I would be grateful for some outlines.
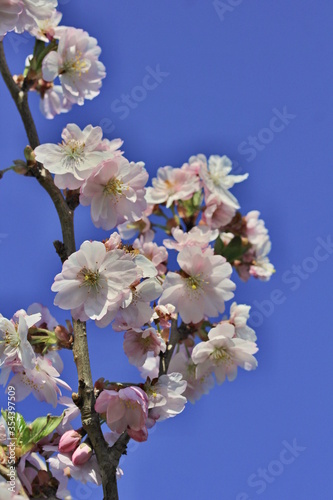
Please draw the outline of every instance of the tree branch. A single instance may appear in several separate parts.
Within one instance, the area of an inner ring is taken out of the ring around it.
[[[166,374],[175,348],[180,338],[179,331],[177,325],[177,319],[171,319],[171,327],[170,336],[165,353],[162,354],[160,358],[159,376]]]
[[[52,176],[41,164],[37,164],[37,166],[33,167],[29,170],[42,186],[48,193],[52,200],[58,213],[62,231],[65,248],[68,256],[75,251],[74,229],[73,218],[74,212],[68,206],[60,191],[55,185]],[[40,143],[35,124],[29,108],[27,93],[22,91],[19,86],[15,83],[8,66],[5,55],[3,46],[3,42],[0,42],[0,71],[6,85],[9,90],[12,97],[20,114],[31,148],[35,149]]]
[[[100,469],[103,484],[104,500],[118,500],[116,471],[121,455],[126,452],[126,447],[129,440],[127,433],[122,435],[112,448],[109,447],[104,438],[101,428],[99,417],[94,408],[95,402],[94,389],[91,372],[86,332],[86,323],[73,320],[74,335],[73,352],[78,374],[79,386],[79,392],[75,400],[80,409],[83,427],[86,431],[94,449]],[[62,231],[64,248],[57,243],[55,247],[63,260],[76,251],[75,243],[73,218],[75,209],[70,209],[60,190],[55,186],[52,176],[40,163],[30,170],[42,187],[47,191],[53,202],[58,213]],[[14,81],[7,64],[2,42],[0,42],[0,71],[20,114],[30,145],[34,150],[40,143],[35,124],[29,108],[27,92],[23,91]]]

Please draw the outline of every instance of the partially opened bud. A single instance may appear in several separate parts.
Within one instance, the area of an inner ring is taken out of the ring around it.
[[[72,461],[75,466],[84,464],[85,463],[89,460],[92,455],[93,451],[91,447],[86,443],[81,443],[79,447],[75,450],[72,456]]]
[[[60,452],[65,453],[71,452],[77,448],[81,442],[82,436],[79,432],[73,430],[69,430],[64,433],[60,439],[58,447]]]

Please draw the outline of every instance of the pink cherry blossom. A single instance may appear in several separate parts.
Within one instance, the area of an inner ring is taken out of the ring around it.
[[[248,213],[244,218],[246,222],[246,235],[250,243],[256,248],[262,247],[264,245],[270,246],[270,242],[267,229],[263,220],[259,218],[261,212],[254,210]]]
[[[186,247],[198,247],[204,249],[208,247],[210,242],[215,241],[219,234],[217,230],[211,231],[209,227],[201,226],[195,226],[188,232],[184,232],[180,227],[172,228],[171,232],[174,240],[168,239],[162,240],[165,247],[169,249],[174,249],[180,251]]]
[[[52,331],[53,330],[58,326],[58,322],[51,314],[48,308],[39,303],[33,303],[28,307],[27,312],[28,315],[39,314],[40,312],[41,316],[41,317],[39,321],[35,323],[35,327],[40,327],[42,324],[47,329]]]
[[[23,9],[23,4],[18,0],[1,0],[0,5],[0,39],[8,32],[13,30],[18,22],[19,16]]]
[[[7,32],[15,30],[16,32],[21,33],[25,30],[30,30],[37,26],[37,22],[52,17],[54,10],[57,5],[57,0],[0,0],[0,38],[4,36]]]
[[[95,409],[98,413],[106,414],[106,421],[109,428],[114,432],[120,434],[126,430],[130,433],[132,431],[137,432],[146,430],[146,422],[148,415],[148,399],[146,393],[138,387],[131,386],[119,390],[119,392],[112,390],[103,390],[96,400]],[[134,434],[132,439],[135,439]]]
[[[1,382],[5,384],[13,364],[21,365],[25,369],[33,369],[36,362],[35,354],[32,347],[27,338],[29,328],[37,323],[41,318],[41,314],[32,314],[34,315],[19,314],[17,320],[17,324],[3,317],[0,317],[0,366],[3,372],[6,373],[6,377],[1,377]],[[9,367],[9,371],[5,369]]]
[[[139,328],[149,321],[153,313],[150,303],[161,295],[162,291],[162,287],[156,278],[150,278],[143,281],[134,287],[131,288],[131,295],[124,302],[118,312],[114,329],[120,329],[116,326],[122,323],[123,327],[121,329],[130,328]]]
[[[250,316],[249,312],[250,312],[251,307],[244,304],[238,304],[235,302],[233,302],[230,308],[230,315],[229,322],[234,325],[235,329],[235,336],[242,339],[247,340],[254,342],[257,338],[254,330],[247,325],[247,321]]]
[[[145,379],[148,377],[152,380],[158,377],[159,371],[160,358],[155,356],[152,352],[148,352],[146,360],[143,366],[142,367],[138,367],[142,378]]]
[[[55,10],[54,9],[49,17],[45,18],[35,18],[36,25],[29,29],[30,34],[38,39],[43,41],[47,43],[55,37],[56,37],[57,32],[60,36],[60,32],[66,28],[62,27],[59,31],[58,25],[62,18],[62,13]]]
[[[56,0],[20,0],[23,5],[23,9],[15,26],[15,31],[19,33],[23,32],[25,30],[30,30],[37,25],[37,20],[43,20],[51,18],[56,7],[57,7],[58,1]]]
[[[155,232],[151,229],[151,223],[148,217],[151,215],[153,205],[148,204],[147,209],[143,212],[140,221],[130,222],[127,221],[117,226],[117,231],[118,229],[120,235],[123,240],[127,240],[135,237],[139,233],[150,239],[148,240],[151,241],[154,239]]]
[[[165,203],[168,208],[176,201],[181,200],[186,200],[191,198],[195,192],[200,190],[200,186],[199,179],[184,169],[180,168],[174,168],[170,166],[158,168],[157,177],[152,180],[153,187],[147,188],[146,199],[148,203],[155,204]]]
[[[196,377],[196,366],[191,358],[189,349],[185,350],[184,346],[181,346],[180,350],[173,356],[169,365],[169,372],[177,372],[182,374],[187,383],[187,387],[183,394],[193,405],[198,400],[199,400],[203,394],[208,394],[214,385],[214,379],[209,368],[206,373],[202,373],[200,377]]]
[[[157,270],[159,275],[165,274],[166,270],[166,263],[168,259],[168,253],[165,247],[158,245],[150,239],[151,235],[141,235],[139,239],[136,239],[133,243],[133,247],[136,249],[153,263]]]
[[[235,334],[235,327],[225,321],[209,331],[208,336],[209,340],[205,342],[201,342],[194,347],[192,354],[192,359],[196,365],[196,377],[199,378],[209,370],[214,372],[218,383],[224,383],[226,376],[229,381],[233,381],[237,375],[237,371],[238,365],[246,370],[254,370],[257,366],[257,361],[253,356],[258,350],[256,343],[238,338],[234,338]]]
[[[247,281],[252,276],[263,281],[268,281],[275,271],[274,267],[270,262],[268,256],[271,248],[271,244],[269,236],[263,220],[259,219],[260,212],[256,211],[250,211],[244,218],[246,225],[245,231],[243,236],[246,237],[251,245],[251,248],[242,256],[242,260],[236,266],[237,271],[243,281]]]
[[[57,398],[61,393],[60,386],[68,390],[71,390],[70,386],[65,382],[59,378],[60,374],[52,365],[51,361],[47,357],[37,356],[35,367],[32,369],[25,369],[21,366],[17,366],[13,368],[15,374],[13,378],[11,379],[10,384],[16,388],[16,402],[22,401],[25,398],[32,392],[35,397],[40,401],[45,401],[51,404],[55,407],[57,404]]]
[[[160,352],[165,352],[166,348],[166,345],[164,341],[157,331],[153,328],[148,328],[145,330],[132,329],[125,332],[124,337],[124,344],[123,342],[124,351],[128,358],[130,363],[136,366],[143,366],[147,358],[148,353],[152,351],[155,356],[158,356]]]
[[[131,162],[120,156],[113,159],[103,161],[100,165],[86,180],[81,188],[80,203],[86,206],[91,205],[91,218],[96,227],[101,227],[106,230],[111,229],[127,220],[132,221],[140,220],[146,207],[145,194],[145,185],[148,179],[148,175],[142,162],[137,163]]]
[[[63,113],[67,113],[72,107],[72,103],[66,99],[63,93],[62,87],[59,85],[55,85],[45,91],[41,97],[39,105],[40,110],[43,115],[48,119],[53,119],[57,115]]]
[[[77,311],[76,318],[84,320],[88,317],[92,319],[99,319],[106,315],[109,306],[114,305],[119,308],[123,290],[128,287],[140,276],[138,268],[131,260],[122,258],[124,254],[121,250],[107,252],[104,244],[100,242],[93,242],[85,241],[77,252],[73,253],[65,262],[61,273],[57,275],[51,289],[57,293],[54,303],[63,309]]]
[[[37,475],[39,470],[47,471],[47,468],[45,462],[37,453],[33,452],[28,452],[20,458],[19,463],[17,469],[17,476],[21,483],[26,489],[29,495],[32,495],[32,483]]]
[[[162,421],[168,418],[174,417],[184,410],[187,399],[183,395],[186,388],[187,384],[180,373],[171,373],[169,374],[160,376],[157,383],[151,384],[146,382],[145,389],[148,395],[149,403],[149,417],[155,420]]]
[[[36,160],[44,164],[45,168],[55,175],[55,184],[61,189],[67,188],[72,189],[76,189],[80,187],[84,181],[98,165],[103,159],[112,158],[121,152],[117,151],[123,142],[118,139],[109,143],[109,148],[105,148],[106,144],[102,139],[103,132],[101,128],[90,125],[86,126],[82,131],[76,124],[70,123],[63,130],[61,135],[63,142],[57,145],[50,143],[42,144],[35,149]]]
[[[44,58],[42,68],[44,81],[52,82],[58,75],[62,86],[65,97],[71,102],[83,105],[85,99],[91,100],[99,94],[102,80],[106,75],[104,65],[98,60],[101,50],[97,44],[97,40],[83,30],[70,27],[62,31],[57,51],[52,51]]]
[[[236,213],[236,209],[233,203],[221,202],[220,198],[216,194],[212,193],[207,195],[205,199],[206,205],[205,209],[202,215],[202,222],[212,229],[220,229],[229,224]]]
[[[198,247],[189,247],[183,249],[179,254],[177,259],[178,263],[185,275],[181,275],[174,272],[169,272],[163,284],[163,293],[158,303],[163,305],[169,303],[173,304],[185,323],[197,323],[202,320],[205,316],[216,317],[225,310],[224,301],[232,298],[235,284],[229,279],[233,269],[223,256],[213,255],[212,249],[208,248],[203,251]]]
[[[101,485],[102,482],[96,457],[94,454],[86,463],[79,465],[74,465],[71,459],[71,454],[59,453],[57,455],[52,457],[47,460],[49,462],[51,471],[53,475],[59,482],[57,493],[57,498],[71,498],[70,494],[67,488],[68,479],[71,477],[83,484],[90,482],[97,485]]]
[[[57,428],[57,432],[61,435],[68,430],[72,431],[72,427],[70,422],[76,418],[80,415],[80,410],[76,405],[70,397],[62,396],[58,399],[58,403],[65,406],[66,408],[64,411],[64,416],[61,422]]]
[[[229,189],[232,188],[235,183],[241,182],[247,178],[248,174],[236,176],[237,175],[230,175],[232,168],[232,164],[229,158],[225,156],[221,157],[217,155],[210,156],[208,163],[204,155],[199,155],[200,167],[200,176],[202,180],[206,197],[214,193],[220,200],[222,202],[237,209],[240,208],[237,199],[230,193]],[[193,163],[196,157],[193,157],[189,160]]]

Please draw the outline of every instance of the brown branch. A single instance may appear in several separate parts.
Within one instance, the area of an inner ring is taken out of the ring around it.
[[[75,251],[74,229],[73,218],[74,212],[70,209],[62,195],[60,190],[55,186],[51,174],[40,164],[28,170],[36,178],[43,188],[47,191],[53,202],[58,213],[62,231],[65,248],[68,256]],[[3,46],[3,42],[0,42],[0,71],[6,85],[9,90],[12,97],[20,114],[31,148],[35,149],[40,143],[35,124],[29,108],[27,93],[22,91],[19,86],[15,83],[8,66],[5,55]]]
[[[180,339],[179,331],[177,325],[177,319],[171,319],[171,328],[169,342],[168,340],[166,351],[160,355],[160,359],[159,376],[166,374],[175,348]]]
[[[118,500],[118,496],[116,476],[116,469],[122,454],[126,452],[126,448],[129,438],[125,432],[111,449],[106,442],[103,435],[98,414],[94,411],[95,399],[90,364],[85,323],[73,320],[74,335],[73,352],[78,374],[79,386],[79,393],[76,398],[76,402],[80,408],[83,427],[87,433],[95,451],[101,474],[103,484],[104,500]],[[76,251],[75,244],[73,217],[76,200],[68,205],[61,192],[55,185],[52,176],[40,163],[30,170],[42,187],[47,191],[53,202],[58,213],[63,237],[63,247],[57,243],[56,248],[62,260]],[[7,64],[2,42],[0,42],[0,71],[20,114],[30,145],[34,150],[40,143],[35,124],[29,108],[27,94],[14,81]]]

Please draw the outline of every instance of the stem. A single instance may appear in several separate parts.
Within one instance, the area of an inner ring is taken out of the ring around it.
[[[160,359],[159,376],[166,374],[175,348],[180,339],[177,323],[177,319],[171,319],[171,326],[170,337],[168,342],[166,352],[161,355]]]
[[[87,433],[95,452],[100,469],[103,484],[104,500],[118,500],[116,471],[121,455],[126,452],[126,448],[129,438],[126,432],[121,436],[111,449],[105,440],[102,432],[98,414],[94,411],[95,399],[90,364],[85,323],[73,320],[74,337],[73,352],[78,374],[79,386],[78,395],[73,394],[73,399],[80,409],[83,427]],[[64,250],[62,257],[67,257],[76,251],[75,242],[73,217],[75,211],[70,209],[60,191],[55,185],[51,174],[40,163],[30,169],[35,178],[48,193],[52,200],[58,213],[62,231]],[[0,71],[20,114],[30,145],[34,150],[40,143],[35,124],[29,108],[27,92],[22,90],[14,81],[7,63],[2,42],[0,42]]]
[[[40,163],[28,171],[33,174],[41,185],[48,193],[52,200],[58,213],[62,231],[65,248],[68,256],[75,251],[74,229],[74,225],[73,221],[74,211],[70,210],[60,191],[55,185],[51,175]],[[7,63],[2,42],[0,42],[0,71],[6,85],[9,90],[12,97],[20,114],[31,148],[35,149],[40,143],[36,127],[29,108],[27,92],[23,92],[13,79]]]

